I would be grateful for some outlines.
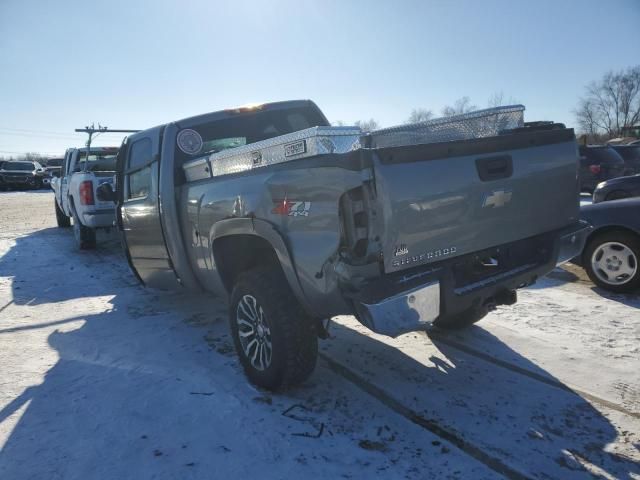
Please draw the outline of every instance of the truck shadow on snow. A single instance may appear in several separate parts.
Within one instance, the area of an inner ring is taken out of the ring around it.
[[[173,472],[159,457],[171,458],[174,466],[197,465],[201,475],[214,475],[222,465],[234,465],[234,453],[255,448],[264,455],[259,444],[280,441],[289,445],[281,449],[297,449],[289,438],[265,433],[260,427],[261,421],[282,422],[280,411],[265,409],[247,425],[232,421],[235,430],[229,431],[229,418],[247,410],[248,398],[259,394],[241,377],[234,358],[210,352],[202,338],[205,328],[221,335],[227,329],[223,322],[193,322],[189,319],[225,317],[225,308],[206,299],[183,298],[137,287],[116,245],[97,252],[75,252],[74,282],[65,281],[57,263],[37,260],[40,256],[59,255],[64,248],[74,249],[72,238],[56,229],[48,229],[17,239],[15,246],[0,259],[0,276],[12,278],[15,305],[52,305],[76,299],[110,296],[103,313],[84,315],[72,313],[54,321],[44,319],[8,328],[0,319],[0,337],[14,333],[59,325],[67,331],[55,331],[46,338],[59,357],[40,383],[29,387],[0,410],[0,425],[15,413],[20,417],[0,452],[0,478],[135,478],[168,477],[191,478],[191,474]],[[592,463],[605,476],[626,479],[639,468],[629,459],[604,450],[607,445],[619,440],[621,430],[577,393],[552,387],[465,355],[437,337],[431,338],[437,349],[428,348],[424,334],[415,334],[419,361],[394,347],[356,330],[337,325],[335,339],[322,343],[324,354],[351,369],[416,412],[533,477],[568,479],[585,477],[584,462]],[[553,377],[480,327],[473,327],[492,351],[542,376]],[[319,369],[302,389],[306,398],[329,391],[337,379],[326,369]],[[216,399],[220,411],[211,408],[207,394]],[[28,257],[34,259],[26,269],[17,261]],[[330,448],[325,436],[315,444]],[[318,405],[310,406],[311,414],[321,414]]]
[[[0,276],[12,278],[12,301],[17,305],[35,305],[62,302],[79,298],[113,294],[113,282],[108,282],[115,277],[120,279],[115,285],[137,285],[137,281],[130,273],[124,261],[124,256],[120,249],[119,240],[114,233],[109,234],[100,232],[97,249],[92,251],[79,251],[74,242],[72,229],[46,228],[29,235],[15,238],[15,246],[0,258]],[[88,279],[80,287],[72,280],[79,277]]]
[[[529,376],[470,355],[453,346],[456,342],[456,333],[441,332],[408,334],[416,338],[411,343],[412,357],[393,346],[364,335],[353,329],[338,324],[334,343],[324,350],[325,354],[354,371],[425,420],[435,423],[467,442],[501,459],[507,464],[533,478],[583,478],[586,474],[585,465],[596,466],[590,471],[622,479],[631,478],[631,472],[640,473],[640,467],[629,458],[609,451],[608,443],[629,443],[633,437],[620,439],[627,433],[625,424],[616,426],[596,408],[549,373],[517,352],[480,326],[472,326],[464,337],[483,347],[491,359],[501,359],[518,370],[529,372]],[[400,342],[406,346],[408,342],[401,337],[389,343]],[[640,453],[640,444],[636,444],[634,455]]]

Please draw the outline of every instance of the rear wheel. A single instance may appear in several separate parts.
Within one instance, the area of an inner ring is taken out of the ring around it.
[[[583,264],[590,279],[598,286],[604,289],[620,293],[630,292],[640,287],[640,267],[638,263],[640,256],[640,238],[632,233],[624,231],[612,231],[598,235],[588,243],[584,253]]]
[[[79,249],[91,249],[95,248],[96,244],[96,234],[94,229],[82,225],[77,215],[74,210],[73,215],[73,224],[74,236],[76,244]]]
[[[54,198],[54,203],[55,209],[56,219],[58,227],[65,228],[71,227],[71,223],[70,219],[60,208],[57,201]]]
[[[317,357],[317,335],[315,324],[304,311],[293,294],[282,272],[273,267],[260,267],[241,274],[233,289],[230,305],[230,327],[236,350],[246,375],[251,382],[258,386],[273,390],[282,389],[303,382],[314,370]]]

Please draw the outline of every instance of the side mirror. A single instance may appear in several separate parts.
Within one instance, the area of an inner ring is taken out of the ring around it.
[[[96,191],[98,200],[103,201],[111,201],[115,203],[117,199],[116,193],[114,191],[111,184],[107,183],[103,183],[98,187]]]

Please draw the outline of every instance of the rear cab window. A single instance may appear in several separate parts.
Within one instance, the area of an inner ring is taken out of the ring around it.
[[[180,167],[187,161],[197,157],[214,153],[305,129],[317,126],[329,126],[326,120],[317,107],[302,106],[296,107],[259,111],[240,112],[235,116],[219,119],[188,127],[201,137],[201,147],[196,150],[181,147],[178,141],[175,149],[176,167]]]
[[[605,163],[622,164],[624,161],[620,155],[612,148],[608,147],[581,147],[580,152],[581,155],[586,156],[589,164],[598,164]]]
[[[92,150],[87,155],[87,152],[78,152],[78,156],[76,162],[75,171],[81,171],[85,170],[93,172],[111,172],[116,170],[116,161],[117,149],[101,149],[96,151]]]

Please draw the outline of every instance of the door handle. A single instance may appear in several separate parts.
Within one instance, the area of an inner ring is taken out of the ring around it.
[[[479,176],[482,181],[489,181],[511,177],[513,173],[513,168],[512,157],[509,155],[488,157],[476,159],[476,166]]]

